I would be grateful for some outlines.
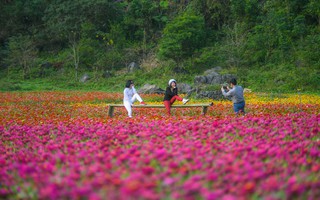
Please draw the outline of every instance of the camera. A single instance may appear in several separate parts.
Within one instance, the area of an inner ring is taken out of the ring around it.
[[[228,88],[227,89],[228,85],[227,83],[223,83],[223,84],[220,85],[224,88],[223,89],[227,90]]]
[[[228,84],[227,83],[223,83],[222,85],[221,83],[222,89],[223,87],[224,92],[228,92],[229,91],[228,86]]]

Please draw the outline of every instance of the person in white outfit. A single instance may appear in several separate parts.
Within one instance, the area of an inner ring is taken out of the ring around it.
[[[132,107],[133,103],[137,100],[139,101],[141,105],[146,105],[145,103],[137,92],[134,87],[134,82],[132,80],[128,80],[126,83],[124,91],[124,94],[123,103],[128,113],[128,116],[131,117],[132,117]]]

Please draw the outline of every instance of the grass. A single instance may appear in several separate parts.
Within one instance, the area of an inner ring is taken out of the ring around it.
[[[151,70],[144,69],[131,73],[124,72],[120,73],[116,72],[114,76],[107,78],[97,77],[93,79],[94,75],[89,73],[92,78],[85,83],[79,82],[80,78],[85,72],[79,73],[79,77],[77,80],[72,70],[66,70],[66,74],[52,74],[45,78],[36,78],[23,80],[16,75],[10,79],[5,77],[3,72],[0,81],[0,91],[64,91],[69,90],[92,91],[122,92],[126,81],[130,79],[134,80],[137,88],[139,88],[146,84],[154,84],[163,89],[167,86],[168,79],[175,78],[179,83],[186,83],[193,86],[194,78],[197,75],[204,75],[202,74],[177,74],[172,72],[172,67],[168,66],[169,67],[158,67]],[[309,80],[301,80],[294,77],[289,78],[285,76],[285,70],[278,71],[277,77],[286,77],[280,85],[271,75],[277,73],[276,69],[271,69],[267,72],[251,69],[246,76],[238,77],[239,84],[256,92],[264,92],[271,93],[277,96],[282,93],[294,93],[298,92],[305,93],[314,93],[319,94],[320,90],[318,84],[313,85],[318,81],[308,79],[311,77],[304,77]],[[207,90],[219,90],[221,85],[206,85],[202,86]],[[234,69],[230,69],[230,73],[234,72]],[[305,82],[309,82],[310,84],[306,84],[301,86]],[[226,68],[223,72],[227,73]]]

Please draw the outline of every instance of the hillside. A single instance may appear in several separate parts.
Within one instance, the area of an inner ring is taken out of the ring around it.
[[[0,9],[0,82],[1,91],[46,90],[89,90],[122,91],[125,80],[133,79],[141,86],[147,83],[163,86],[171,77],[192,85],[195,75],[202,75],[205,70],[218,66],[222,66],[222,73],[231,73],[237,76],[240,84],[255,91],[292,92],[298,91],[319,93],[320,76],[320,2],[315,0],[279,1],[275,0],[229,1],[209,1],[129,0],[114,1],[110,0],[48,1],[36,1],[10,0],[4,2]],[[142,69],[132,73],[127,73],[127,66],[133,62],[137,63]],[[90,80],[85,83],[79,81],[84,74],[91,76]]]

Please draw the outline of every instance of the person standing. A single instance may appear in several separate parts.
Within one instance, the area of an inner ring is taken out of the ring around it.
[[[234,111],[236,114],[240,113],[245,114],[245,100],[243,94],[243,89],[241,86],[237,85],[237,80],[234,78],[229,81],[229,83],[231,88],[227,87],[227,89],[225,89],[223,85],[221,88],[221,89],[223,96],[228,97],[230,97],[233,103],[233,107]]]
[[[132,107],[133,103],[137,100],[139,101],[141,105],[146,105],[146,104],[142,99],[135,89],[134,86],[134,82],[132,80],[128,80],[126,83],[124,91],[124,94],[123,103],[128,113],[128,117],[132,118]]]
[[[177,86],[176,81],[175,79],[170,79],[168,83],[169,86],[166,89],[164,99],[164,104],[168,115],[171,115],[171,106],[176,100],[181,101],[185,104],[189,101],[189,99],[185,99],[178,96],[178,90]]]

